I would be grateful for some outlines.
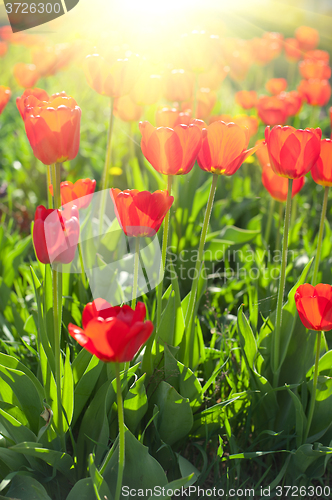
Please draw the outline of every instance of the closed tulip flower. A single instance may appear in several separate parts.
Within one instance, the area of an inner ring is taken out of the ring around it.
[[[258,117],[262,120],[264,124],[273,126],[278,124],[283,125],[286,121],[288,116],[286,104],[284,100],[279,96],[262,96],[258,99],[257,103]]]
[[[14,67],[14,75],[17,82],[21,87],[27,88],[34,87],[40,77],[40,75],[35,65],[31,64],[17,63]]]
[[[312,59],[306,59],[299,63],[299,69],[301,76],[305,79],[315,79],[324,80],[324,79],[328,80],[331,75],[331,69],[329,65],[325,62],[320,60]]]
[[[133,88],[130,94],[133,101],[138,105],[150,105],[154,104],[160,100],[162,93],[162,80],[160,75],[148,75],[142,74]]]
[[[45,90],[38,88],[29,88],[24,91],[21,97],[17,97],[16,100],[16,104],[22,118],[24,120],[25,99],[29,96],[33,96],[37,98],[40,101],[47,101],[49,100],[49,96]]]
[[[246,150],[250,138],[249,131],[246,127],[242,127],[234,123],[227,124],[217,120],[207,127],[207,134],[203,139],[201,148],[197,158],[198,164],[200,168],[211,173],[221,175],[233,175],[240,167],[247,157],[251,155],[257,150],[259,146]]]
[[[224,81],[229,72],[229,68],[219,63],[215,63],[209,71],[199,74],[198,79],[198,84],[199,88],[207,88],[218,91],[222,82]]]
[[[194,85],[194,79],[193,75],[189,72],[182,69],[174,69],[165,75],[165,87],[164,94],[166,99],[172,102],[178,102],[189,101],[192,96]]]
[[[325,106],[328,102],[330,98],[331,94],[331,86],[327,80],[311,79],[309,80],[301,80],[301,81],[297,89],[300,94],[310,105],[315,106]]]
[[[153,237],[158,231],[163,221],[166,214],[174,201],[174,197],[169,195],[167,190],[163,191],[158,191],[151,193],[147,191],[130,190],[120,191],[119,189],[111,188],[110,193],[114,206],[116,216],[121,227],[126,235],[136,237],[144,236]]]
[[[295,30],[295,36],[299,43],[300,47],[300,49],[305,51],[314,49],[318,46],[319,40],[319,34],[317,30],[313,28],[305,26],[301,26]]]
[[[9,87],[3,86],[1,84],[0,89],[0,114],[1,114],[8,102],[11,96],[11,91]]]
[[[200,129],[197,125],[192,124],[188,126],[183,124],[177,125],[173,129],[166,127],[155,128],[150,123],[146,122],[140,122],[139,126],[142,136],[141,145],[142,153],[155,169],[159,172],[168,175],[180,175],[189,173],[193,167],[202,144],[202,133]]]
[[[127,362],[132,360],[140,348],[148,339],[152,333],[154,327],[152,321],[144,321],[146,316],[146,308],[144,303],[138,302],[134,310],[127,305],[112,307],[109,303],[102,299],[96,299],[92,303],[88,303],[83,310],[82,319],[82,328],[70,323],[68,326],[68,332],[81,346],[101,360],[105,362]]]
[[[271,196],[276,200],[280,202],[284,202],[287,200],[288,188],[288,179],[280,176],[274,173],[269,163],[263,167],[262,176],[262,182],[264,186]],[[292,190],[292,198],[301,190],[304,185],[305,181],[305,177],[304,176],[300,178],[293,181]]]
[[[96,181],[88,178],[84,179],[80,179],[74,183],[68,181],[60,182],[61,203],[63,206],[70,203],[76,205],[78,209],[83,209],[88,207],[91,201],[96,185]],[[51,184],[48,189],[53,197],[53,186]]]
[[[35,214],[33,232],[33,239],[37,257],[39,261],[45,264],[56,263],[68,264],[74,259],[80,231],[78,210],[76,206],[68,206],[62,211],[54,209],[47,209],[41,205],[37,207]]]
[[[78,152],[80,139],[80,126],[81,110],[74,99],[64,93],[59,94],[54,94],[49,101],[39,101],[35,96],[28,96],[25,101],[25,116],[24,120],[27,136],[36,158],[46,165],[62,162],[75,158]]]
[[[156,123],[157,127],[168,127],[174,129],[176,125],[182,124],[189,125],[191,121],[191,110],[181,112],[176,108],[164,107],[156,112]]]
[[[266,82],[265,89],[273,95],[277,95],[286,90],[287,86],[287,80],[283,78],[272,78]]]
[[[321,132],[320,128],[312,129],[299,130],[289,126],[283,127],[279,125],[274,127],[270,131],[270,127],[266,127],[265,133],[265,137],[270,159],[270,163],[273,170],[278,175],[292,179],[297,179],[308,173],[319,158],[321,145]]]
[[[316,49],[317,50],[312,50],[305,52],[304,57],[305,61],[307,59],[325,62],[327,64],[329,64],[329,61],[330,57],[328,52],[324,50],[320,50]]]
[[[321,139],[321,148],[320,155],[316,162],[312,168],[311,173],[313,180],[318,184],[325,186],[332,187],[332,139]]]
[[[288,116],[295,116],[300,110],[302,106],[302,98],[300,94],[296,91],[291,91],[289,92],[282,92],[279,97],[283,100],[286,106],[286,112]]]
[[[295,298],[295,302],[302,324],[308,329],[318,331],[330,331],[332,328],[332,287],[328,284],[323,284],[321,283],[315,286],[308,284],[300,285],[296,291],[294,298]]]
[[[88,55],[85,61],[84,68],[87,81],[90,87],[94,89],[97,93],[111,97],[116,98],[126,95],[131,91],[135,84],[139,75],[139,65],[140,63],[138,55],[133,55],[122,59],[118,59],[111,64],[108,63],[103,57],[98,54]]]
[[[245,91],[238,91],[235,95],[235,99],[237,103],[238,104],[244,109],[250,109],[256,106],[257,100],[257,95],[256,91],[247,91],[243,90]]]
[[[8,50],[8,46],[6,42],[2,41],[0,41],[0,57],[4,57],[6,54]]]
[[[286,59],[290,62],[295,62],[302,58],[302,51],[300,48],[300,44],[298,40],[294,38],[288,38],[284,40],[284,47],[285,55]]]
[[[113,109],[114,115],[118,117],[122,120],[126,122],[134,122],[139,121],[143,112],[143,108],[135,103],[132,99],[130,95],[126,95],[118,98],[114,100],[114,107]]]

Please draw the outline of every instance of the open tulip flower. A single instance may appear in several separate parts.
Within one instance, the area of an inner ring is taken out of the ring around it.
[[[319,158],[321,146],[321,132],[320,128],[312,129],[299,130],[289,126],[284,127],[277,125],[270,130],[270,126],[265,128],[265,137],[270,159],[270,163],[273,170],[278,175],[292,179],[297,179],[308,173]]]
[[[286,121],[288,117],[286,104],[283,98],[279,96],[261,96],[258,100],[256,105],[259,117],[264,124],[273,126],[278,124],[283,125]]]
[[[300,110],[302,106],[302,98],[300,94],[296,91],[291,91],[289,92],[282,92],[279,96],[284,102],[286,106],[286,112],[288,116],[295,116]]]
[[[41,205],[37,207],[35,214],[33,232],[33,239],[37,257],[39,261],[45,264],[56,263],[68,264],[74,259],[80,231],[78,210],[76,206],[66,206],[63,211],[52,209],[47,209]]]
[[[82,323],[83,329],[70,323],[68,326],[69,333],[81,346],[104,362],[126,362],[131,361],[139,349],[148,339],[152,333],[154,327],[152,321],[144,321],[146,316],[146,308],[144,303],[138,302],[134,310],[127,305],[112,307],[109,303],[102,299],[97,299],[85,306],[82,316]]]
[[[331,94],[331,87],[328,80],[322,80],[315,78],[316,79],[305,80],[301,80],[301,81],[297,89],[300,94],[310,105],[315,106],[325,106],[328,102],[330,98]]]
[[[325,62],[327,64],[329,64],[330,56],[329,57],[329,52],[322,50],[314,49],[316,50],[310,50],[304,53],[304,60],[308,59],[313,60]]]
[[[166,127],[155,128],[148,121],[140,122],[139,127],[142,135],[141,146],[142,152],[145,157],[158,172],[168,175],[180,175],[189,173],[193,167],[202,143],[202,133],[200,127],[196,124],[192,124],[188,126],[183,124],[176,125],[173,129]]]
[[[87,178],[85,179],[80,179],[74,183],[67,181],[61,182],[60,187],[61,198],[61,202],[63,206],[70,203],[76,205],[78,209],[83,209],[88,207],[91,201],[96,185],[96,181]],[[51,184],[48,189],[53,197],[53,186]]]
[[[263,167],[262,176],[262,183],[266,189],[274,199],[280,202],[284,202],[287,200],[288,188],[288,179],[280,176],[274,173],[269,163]],[[292,185],[292,198],[301,190],[304,185],[305,181],[305,177],[304,176],[298,179],[295,179]]]
[[[80,139],[80,126],[81,110],[74,99],[64,93],[52,95],[49,101],[40,101],[34,96],[28,96],[25,101],[24,120],[27,136],[36,158],[46,165],[63,162],[75,158],[78,152]]]
[[[308,329],[318,331],[330,331],[332,328],[332,286],[327,284],[317,284],[315,287],[309,284],[303,284],[298,287],[294,297],[298,313],[303,324]]]
[[[295,30],[295,36],[299,43],[300,47],[300,49],[305,51],[314,49],[318,46],[319,40],[319,34],[317,30],[313,28],[305,26],[301,26]]]
[[[311,173],[313,180],[319,185],[331,187],[332,185],[332,139],[321,139],[321,150],[320,155],[316,162],[312,168]]]
[[[240,167],[247,157],[251,156],[259,147],[258,145],[248,150],[246,149],[248,145],[250,137],[250,133],[248,128],[232,123],[227,124],[221,121],[216,121],[207,127],[207,134],[203,137],[202,146],[197,158],[199,167],[204,170],[215,174],[224,175],[233,175]],[[196,119],[193,123],[199,123]]]
[[[2,85],[0,87],[0,114],[1,114],[8,102],[11,96],[11,92],[10,88]]]
[[[287,86],[287,80],[284,78],[272,78],[267,81],[265,86],[266,90],[272,94],[273,95],[277,95],[286,90]]]
[[[129,190],[121,191],[115,188],[111,188],[110,193],[114,206],[116,216],[121,227],[126,235],[137,237],[144,236],[153,237],[158,231],[163,221],[166,214],[174,201],[174,197],[169,195],[167,190],[163,191],[157,191],[153,193],[147,191]]]
[[[189,125],[191,121],[191,110],[184,111],[180,112],[177,108],[164,107],[156,112],[156,123],[157,127],[166,127],[174,129],[176,125],[182,124]]]
[[[25,100],[28,96],[33,96],[40,101],[47,101],[50,99],[49,96],[45,90],[38,88],[28,88],[30,89],[26,89],[23,93],[22,96],[16,98],[16,104],[22,118],[24,121]]]
[[[328,80],[331,75],[331,70],[330,66],[326,62],[319,60],[306,58],[305,60],[299,63],[299,69],[301,76],[305,79],[315,79],[324,80],[324,79]]]

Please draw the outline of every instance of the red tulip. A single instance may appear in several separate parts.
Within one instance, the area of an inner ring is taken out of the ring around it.
[[[295,62],[299,60],[302,56],[302,52],[300,48],[300,44],[298,40],[294,38],[288,38],[284,40],[284,45],[285,55],[286,59],[291,62]]]
[[[286,90],[287,86],[287,80],[283,78],[272,78],[266,82],[265,87],[267,91],[274,95],[277,95]]]
[[[201,147],[202,133],[198,126],[192,124],[188,126],[181,124],[175,126],[174,130],[167,127],[154,128],[150,123],[146,122],[140,122],[139,126],[142,136],[141,145],[142,153],[155,169],[159,172],[168,175],[178,175],[187,174],[193,167],[198,153]]]
[[[191,112],[192,111],[188,110],[184,112],[180,112],[177,108],[164,107],[156,112],[156,123],[157,127],[166,127],[174,129],[176,125],[182,124],[189,125],[191,121]]]
[[[327,80],[312,79],[308,80],[301,80],[301,81],[297,89],[300,94],[310,105],[325,106],[328,102],[330,98],[331,94],[331,86]]]
[[[312,59],[306,59],[299,63],[299,69],[301,76],[305,79],[311,79],[328,80],[331,75],[331,69],[329,65],[325,62],[320,60]]]
[[[304,55],[304,59],[308,59],[313,60],[325,62],[327,64],[329,64],[329,59],[330,57],[328,52],[324,50],[320,50],[316,49],[317,50],[313,50],[307,51]]]
[[[6,42],[2,41],[0,41],[0,57],[4,57],[8,50],[8,46]]]
[[[49,101],[49,96],[45,90],[37,88],[29,88],[24,91],[21,97],[17,97],[16,100],[16,104],[22,118],[24,121],[24,117],[25,101],[26,97],[31,96],[31,95],[35,97],[40,101]]]
[[[295,294],[295,301],[298,313],[303,324],[307,329],[318,331],[328,331],[332,329],[332,287],[327,284],[317,284],[315,287],[309,284],[304,284],[299,286]]]
[[[243,114],[232,117],[229,115],[216,115],[211,117],[209,121],[210,124],[216,121],[222,121],[226,123],[235,123],[241,127],[246,128],[249,132],[250,137],[254,136],[257,132],[259,123],[256,116],[250,116]]]
[[[262,96],[258,99],[257,104],[258,116],[263,122],[265,124],[273,126],[278,124],[283,125],[286,121],[288,116],[287,113],[287,109],[285,101],[279,96]]]
[[[68,264],[74,259],[80,231],[78,210],[76,206],[65,207],[63,211],[52,209],[47,209],[41,205],[36,208],[33,231],[33,239],[37,257],[39,261],[45,264],[53,263],[59,263]]]
[[[14,67],[14,75],[18,84],[25,88],[29,88],[34,86],[40,77],[40,75],[35,65],[31,64],[17,63]]]
[[[140,106],[134,103],[130,95],[126,95],[118,98],[114,100],[114,105],[113,112],[115,116],[117,116],[122,120],[128,122],[135,122],[140,119],[144,109]]]
[[[270,129],[269,125],[265,130],[265,137],[269,154],[271,167],[276,174],[292,179],[297,179],[308,173],[316,162],[319,157],[321,144],[320,146],[321,131],[319,128],[313,129],[298,130],[289,126],[282,127],[278,125]]]
[[[317,30],[313,28],[305,26],[301,26],[295,30],[295,36],[298,41],[300,45],[300,49],[305,51],[314,49],[318,46],[319,40],[319,34]]]
[[[10,88],[2,85],[0,87],[0,114],[1,114],[8,102],[11,96],[11,92]]]
[[[289,92],[282,92],[279,97],[283,100],[286,106],[286,112],[288,116],[295,116],[300,110],[302,106],[302,98],[300,94],[296,91],[291,91]]]
[[[280,202],[283,202],[287,200],[288,186],[288,179],[280,176],[274,173],[269,163],[263,167],[262,176],[262,183],[266,189],[274,199]],[[305,181],[305,177],[304,176],[300,178],[293,181],[292,190],[292,198],[301,190],[304,185]]]
[[[63,207],[64,206],[69,203],[75,204],[78,209],[83,209],[88,207],[91,201],[96,185],[96,181],[87,178],[85,179],[80,179],[73,184],[73,183],[69,181],[60,182],[61,203]],[[49,185],[49,191],[53,197],[53,185]]]
[[[250,138],[249,131],[246,127],[242,127],[234,123],[227,124],[221,121],[211,123],[207,128],[207,133],[202,142],[202,146],[197,158],[199,167],[203,170],[221,175],[233,175],[240,167],[247,157],[253,154],[259,148],[256,147],[246,150]]]
[[[242,108],[246,109],[250,109],[256,106],[257,100],[257,95],[256,91],[248,91],[242,90],[244,91],[238,91],[235,95],[235,99],[238,105],[239,104]]]
[[[105,362],[127,362],[132,360],[139,349],[149,338],[153,330],[153,323],[150,321],[144,321],[146,316],[146,309],[144,303],[138,302],[134,310],[127,305],[112,307],[109,303],[102,299],[98,299],[86,305],[83,311],[82,322],[83,329],[70,323],[68,327],[69,334],[83,347],[92,354]]]
[[[135,236],[133,237],[144,236],[153,237],[158,231],[163,221],[166,214],[170,208],[174,200],[174,196],[169,196],[167,190],[163,191],[157,191],[153,193],[146,191],[139,192],[138,190],[126,190],[122,192],[118,189],[113,188],[109,191],[114,205],[116,216],[121,227],[127,236]]]
[[[194,85],[194,78],[192,74],[182,69],[175,69],[166,75],[165,80],[165,98],[172,102],[178,102],[189,101],[192,96]]]
[[[320,155],[317,161],[312,168],[311,173],[313,180],[318,184],[325,186],[332,186],[332,139],[321,139],[321,150]]]
[[[25,127],[27,135],[35,156],[43,163],[47,165],[66,161],[75,158],[78,152],[80,139],[80,126],[81,110],[74,99],[64,93],[59,94],[54,94],[49,101],[39,101],[35,96],[28,96],[25,101]]]
[[[98,54],[88,55],[85,60],[85,64],[84,68],[87,81],[90,87],[100,94],[116,98],[123,96],[129,93],[134,86],[139,75],[139,59],[137,55],[132,55],[123,59],[118,59],[111,64],[108,64],[103,57]]]

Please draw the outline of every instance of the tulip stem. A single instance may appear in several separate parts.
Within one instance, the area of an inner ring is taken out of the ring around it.
[[[108,186],[109,182],[109,169],[111,158],[111,154],[112,134],[114,122],[114,112],[113,114],[114,106],[114,99],[115,98],[111,97],[110,114],[110,119],[109,124],[107,144],[106,155],[103,174],[102,185],[102,189],[100,207],[100,234],[102,234],[103,228],[103,224],[105,208],[107,191]]]
[[[325,219],[326,215],[328,198],[329,188],[329,186],[325,186],[323,202],[322,210],[321,215],[319,231],[318,236],[317,249],[316,254],[313,275],[312,280],[312,284],[314,287],[317,283],[317,280],[319,268],[321,253],[321,249],[323,237]]]
[[[310,121],[309,128],[314,128],[316,127],[319,120],[320,112],[321,111],[320,106],[316,105],[315,106],[311,106],[312,110],[311,108]]]
[[[117,388],[117,401],[118,413],[119,435],[119,459],[117,480],[115,496],[115,500],[120,500],[122,486],[122,482],[125,462],[125,438],[124,415],[123,404],[121,387],[120,372],[120,367],[119,363],[115,363],[116,378]]]
[[[283,212],[283,203],[281,202],[279,202],[279,211],[278,226],[276,242],[276,246],[275,250],[278,251],[280,250],[281,229],[281,223]]]
[[[137,293],[138,279],[139,259],[139,257],[140,237],[136,237],[135,240],[135,249],[134,266],[133,287],[132,299],[132,303],[131,305],[132,309],[135,309],[136,303]]]
[[[215,195],[218,178],[218,174],[213,174],[212,182],[209,196],[206,208],[202,230],[200,240],[197,259],[195,269],[194,277],[192,284],[190,295],[190,299],[185,320],[186,328],[186,338],[191,339],[189,347],[189,366],[192,366],[193,348],[193,343],[191,338],[191,334],[194,317],[194,313],[198,286],[201,270],[204,252],[204,248],[214,199]],[[186,345],[186,351],[188,348]]]
[[[78,242],[78,249],[80,262],[81,268],[81,273],[83,285],[86,290],[87,287],[87,283],[85,271],[84,266],[83,256],[82,251],[82,247],[80,242]]]
[[[157,289],[157,332],[160,325],[162,310],[162,298],[163,282],[166,260],[167,249],[169,228],[170,214],[170,210],[168,210],[165,217],[164,223],[164,227],[162,249],[162,259],[160,267],[159,279],[159,283]],[[171,196],[172,182],[172,177],[170,174],[167,178],[167,187],[168,195]]]
[[[312,394],[311,394],[309,410],[307,422],[303,443],[305,443],[307,439],[309,433],[313,415],[314,412],[316,393],[318,374],[318,368],[320,353],[321,337],[322,333],[320,330],[317,334],[316,356],[315,359],[314,375],[313,382]]]
[[[52,196],[49,190],[49,186],[52,184],[51,177],[51,167],[49,164],[47,167],[47,193],[48,207],[49,209],[53,208],[53,201]]]
[[[280,335],[282,320],[282,306],[284,293],[287,261],[288,241],[288,235],[290,218],[291,206],[292,191],[293,179],[288,179],[288,189],[285,214],[283,239],[282,248],[282,259],[278,295],[275,328],[273,334],[273,346],[272,367],[274,387],[277,387],[280,367],[279,368],[280,340]]]
[[[267,222],[264,239],[267,245],[269,240],[271,228],[275,205],[275,199],[273,198],[271,198],[270,203],[268,217]]]

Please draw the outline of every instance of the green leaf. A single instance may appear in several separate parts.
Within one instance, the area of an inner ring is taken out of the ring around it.
[[[153,405],[157,405],[159,412],[156,424],[160,438],[167,444],[171,445],[187,435],[191,430],[193,423],[193,416],[188,397],[184,398],[171,386],[166,381],[161,381],[153,395],[150,402]]]
[[[78,382],[74,390],[74,411],[72,424],[74,425],[77,419],[81,413],[85,405],[92,393],[104,365],[105,364],[95,356],[93,356],[84,349],[82,349],[72,365],[73,376],[79,377]],[[85,363],[87,361],[81,357],[83,366],[78,369],[78,362],[74,365],[75,362],[82,352],[89,354],[87,367]],[[84,373],[80,376],[79,373],[85,365]]]
[[[174,332],[175,322],[175,295],[174,291],[172,291],[168,301],[165,309],[162,315],[159,328],[157,334],[160,340],[167,344],[173,345]]]
[[[30,476],[22,475],[17,475],[12,479],[9,490],[6,496],[14,500],[18,499],[21,500],[51,500],[45,489],[37,480]]]
[[[125,422],[128,428],[134,433],[138,425],[144,416],[147,410],[148,406],[147,397],[145,388],[144,383],[146,375],[144,374],[135,382],[134,386],[130,388],[124,400],[124,414]]]
[[[89,456],[89,471],[95,493],[97,498],[101,500],[108,499],[106,500],[111,500],[112,497],[108,486],[106,482],[99,472],[95,465],[93,456],[91,453]]]
[[[292,391],[288,388],[287,389],[287,390],[291,397],[293,401],[295,409],[296,423],[296,444],[298,449],[301,445],[303,440],[303,434],[304,434],[307,422],[307,419],[304,412],[299,396]]]
[[[66,352],[66,356],[64,366],[64,374],[62,382],[62,404],[64,409],[66,413],[67,421],[63,415],[63,428],[65,432],[68,428],[68,425],[70,425],[72,421],[74,406],[74,385],[72,371],[70,361],[70,350],[69,345],[67,345]]]
[[[66,499],[67,500],[96,500],[96,498],[92,479],[90,478],[85,478],[87,479],[82,479],[77,482],[71,490]]]

